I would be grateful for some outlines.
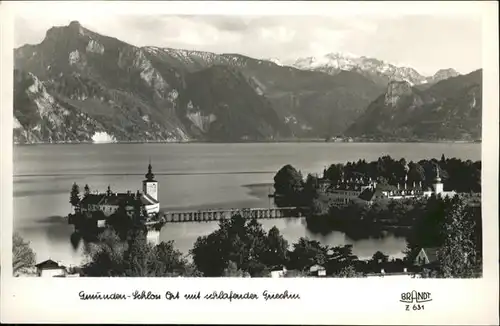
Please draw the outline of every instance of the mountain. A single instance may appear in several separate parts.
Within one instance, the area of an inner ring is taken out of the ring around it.
[[[441,81],[424,90],[413,87],[406,81],[393,81],[388,86],[386,92],[369,105],[366,111],[344,133],[349,136],[367,140],[373,139],[380,140],[474,140],[481,139],[482,97],[482,70],[478,70],[469,74],[452,77]]]
[[[14,51],[14,61],[16,73],[14,107],[14,141],[23,143],[40,142],[79,142],[102,138],[119,141],[187,141],[194,140],[228,142],[252,140],[273,140],[308,137],[324,137],[341,133],[383,92],[385,87],[354,71],[344,71],[333,76],[322,72],[304,70],[279,65],[272,61],[255,59],[237,54],[225,54],[154,47],[136,47],[114,38],[98,34],[73,21],[67,26],[51,27],[40,44],[22,46]]]
[[[377,83],[385,86],[392,81],[405,81],[412,85],[432,84],[448,78],[457,76],[458,74],[454,69],[444,69],[440,70],[433,76],[424,76],[418,73],[414,68],[397,66],[378,59],[342,53],[331,53],[318,57],[312,57],[298,58],[291,66],[304,70],[319,71],[333,75],[337,74],[341,71],[353,71],[363,75],[371,79]]]
[[[458,76],[459,74],[458,72],[451,68],[447,69],[441,69],[436,72],[432,77],[427,77],[428,83],[436,83],[442,80],[449,79],[449,78]]]
[[[180,116],[185,118],[184,125],[191,125],[190,133],[201,139],[205,137],[213,141],[242,140],[252,139],[257,140],[274,139],[275,135],[289,135],[289,130],[283,121],[278,117],[271,104],[264,96],[256,95],[255,89],[249,84],[241,71],[228,66],[221,66],[217,65],[188,75],[186,81],[187,87],[179,99]]]

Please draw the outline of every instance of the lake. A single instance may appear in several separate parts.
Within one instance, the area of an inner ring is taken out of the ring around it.
[[[175,144],[148,143],[144,144],[58,144],[14,146],[14,229],[30,242],[37,255],[37,262],[50,258],[68,264],[79,264],[82,258],[81,248],[75,252],[72,248],[69,239],[73,229],[64,218],[71,210],[69,195],[73,181],[78,183],[82,191],[86,183],[93,190],[105,191],[109,184],[114,191],[121,192],[140,189],[150,158],[159,186],[159,198],[162,210],[185,210],[207,208],[245,208],[268,207],[272,205],[267,196],[271,189],[275,173],[284,165],[291,164],[304,173],[322,173],[323,169],[333,163],[342,163],[359,159],[374,160],[384,155],[416,161],[426,158],[454,157],[475,160],[481,160],[481,144],[463,143],[261,143],[215,144],[196,143]],[[303,219],[260,220],[266,230],[276,225],[287,240],[291,243],[304,236],[332,245],[352,244],[354,253],[362,259],[370,257],[378,250],[395,257],[400,257],[406,244],[404,239],[390,236],[384,238],[353,241],[340,232],[333,232],[325,236],[311,233],[306,227]],[[161,240],[174,240],[177,248],[186,254],[199,236],[208,234],[217,228],[217,222],[166,224],[160,235]]]

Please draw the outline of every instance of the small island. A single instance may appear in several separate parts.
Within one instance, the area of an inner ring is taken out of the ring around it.
[[[70,238],[74,246],[78,244],[81,238],[88,242],[97,241],[98,235],[107,228],[112,228],[117,231],[121,238],[126,238],[127,233],[130,229],[139,228],[143,230],[147,235],[148,240],[156,244],[159,238],[159,232],[165,222],[160,215],[160,203],[158,200],[158,183],[152,170],[151,161],[148,166],[148,170],[143,181],[143,192],[138,190],[134,193],[129,190],[125,193],[112,192],[110,185],[106,192],[101,193],[97,192],[92,193],[89,186],[85,184],[83,197],[81,199],[79,187],[75,182],[71,188],[70,201],[74,208],[74,213],[68,214],[68,223],[74,225],[74,232]]]

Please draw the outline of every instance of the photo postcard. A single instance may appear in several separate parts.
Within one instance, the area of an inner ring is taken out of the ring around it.
[[[498,2],[121,2],[20,2],[1,2],[1,90],[2,322],[250,323],[323,324],[498,324]]]

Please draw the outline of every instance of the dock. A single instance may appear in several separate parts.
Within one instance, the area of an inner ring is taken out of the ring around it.
[[[267,219],[284,218],[303,217],[303,209],[296,207],[283,207],[279,208],[260,208],[230,209],[212,209],[193,211],[177,211],[179,212],[172,211],[161,214],[163,220],[167,223],[194,222],[210,221],[229,220],[233,215],[239,214],[246,219]]]

